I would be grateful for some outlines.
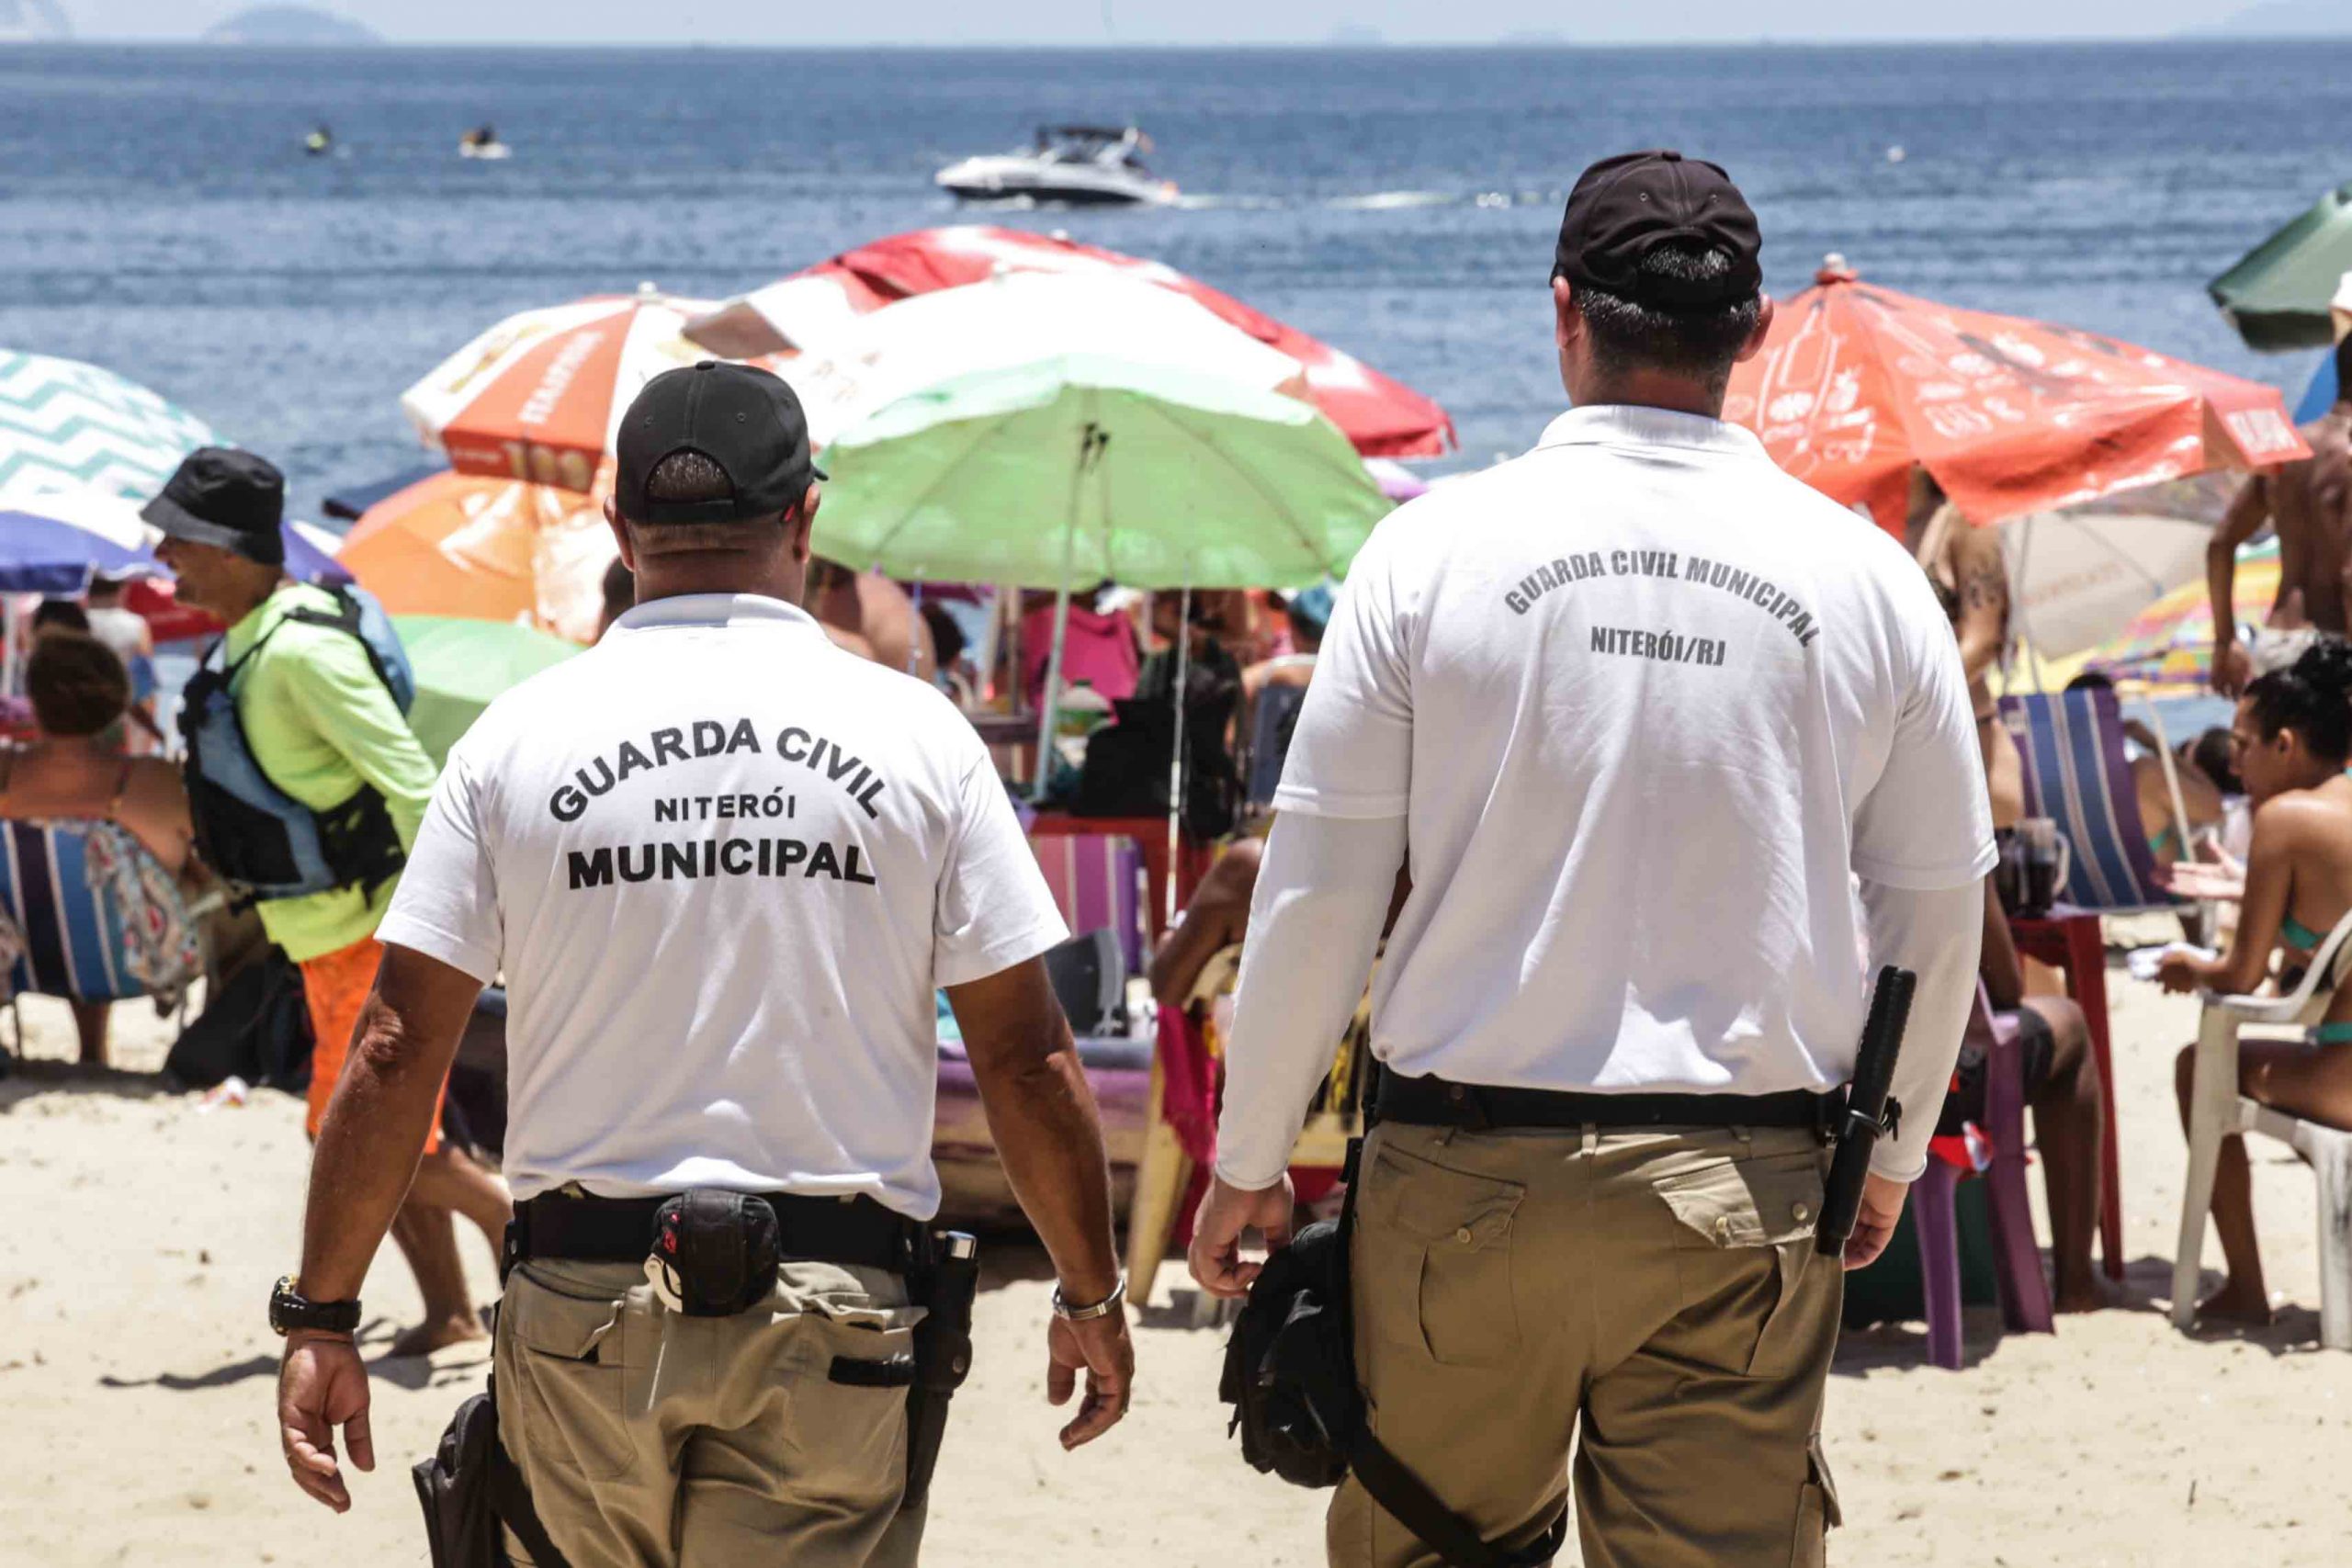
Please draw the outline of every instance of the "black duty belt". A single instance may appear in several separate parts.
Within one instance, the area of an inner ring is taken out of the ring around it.
[[[781,1258],[871,1268],[902,1273],[924,1260],[928,1229],[865,1195],[834,1198],[780,1193],[762,1193],[777,1216]],[[620,1199],[546,1193],[518,1204],[507,1235],[506,1265],[533,1258],[628,1263],[642,1262],[652,1248],[657,1213],[668,1197]]]
[[[1501,1129],[1628,1128],[1658,1126],[1804,1128],[1827,1138],[1844,1104],[1844,1094],[1796,1090],[1761,1095],[1674,1093],[1598,1093],[1466,1085],[1434,1077],[1406,1077],[1384,1072],[1377,1093],[1375,1121],[1477,1131]]]

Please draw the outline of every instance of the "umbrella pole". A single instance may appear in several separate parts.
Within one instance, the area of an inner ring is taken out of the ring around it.
[[[1040,722],[1036,765],[1032,801],[1043,801],[1050,777],[1051,749],[1066,649],[1080,486],[1083,479],[1083,462],[1079,474],[1074,477],[1070,503],[1066,517],[1065,546],[1057,595],[1053,636],[1045,688],[1040,700]]]
[[[1165,879],[1164,929],[1172,929],[1177,918],[1177,886],[1181,859],[1181,825],[1184,747],[1186,733],[1192,594],[1189,565],[1186,581],[1182,593],[1177,644],[1176,675],[1174,684],[1174,739],[1170,774],[1170,807],[1168,827],[1168,874]]]

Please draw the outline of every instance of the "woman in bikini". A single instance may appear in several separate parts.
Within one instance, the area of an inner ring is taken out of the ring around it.
[[[2253,993],[2267,979],[2274,949],[2284,951],[2290,967],[2305,961],[2352,907],[2352,779],[2345,772],[2352,749],[2352,644],[2331,637],[2315,643],[2291,667],[2255,679],[2239,703],[2231,733],[2233,761],[2254,805],[2254,826],[2239,921],[2228,953],[2211,961],[2176,952],[2164,960],[2157,976],[2168,992]],[[2352,1130],[2352,988],[2325,976],[2334,992],[2324,1020],[2303,1042],[2244,1042],[2240,1048],[2240,1092],[2304,1119]],[[2241,1137],[2224,1142],[2211,1206],[2228,1269],[2223,1285],[2198,1309],[2209,1316],[2266,1322],[2270,1314],[2254,1227],[2248,1168]],[[2188,1115],[2194,1047],[2181,1052],[2175,1075],[2185,1124]]]
[[[28,658],[26,686],[41,737],[26,747],[0,752],[0,818],[40,821],[88,820],[116,824],[175,879],[189,868],[194,833],[188,800],[177,768],[160,757],[130,757],[124,753],[124,726],[132,697],[130,677],[117,654],[87,633],[60,630],[40,637]],[[82,1063],[105,1066],[107,1003],[74,1003]]]
[[[1987,782],[1995,829],[2013,828],[2024,814],[2023,763],[2017,743],[2000,719],[1989,678],[2003,658],[2008,641],[2010,604],[2006,563],[1998,531],[1972,525],[1922,469],[1915,471],[1908,537],[1916,558],[1928,573],[1959,638]]]

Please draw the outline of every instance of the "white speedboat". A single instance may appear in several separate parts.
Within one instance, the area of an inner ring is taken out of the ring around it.
[[[938,172],[934,182],[964,201],[997,202],[1024,199],[1043,205],[1169,205],[1178,197],[1175,184],[1153,176],[1142,164],[1140,155],[1150,151],[1149,139],[1136,127],[1041,126],[1033,146],[1007,154],[968,158]]]

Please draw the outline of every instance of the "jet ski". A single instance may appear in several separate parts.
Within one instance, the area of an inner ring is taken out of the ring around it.
[[[1177,200],[1177,186],[1152,175],[1140,160],[1152,148],[1148,138],[1136,127],[1050,125],[1040,127],[1032,146],[1007,154],[970,157],[939,171],[934,183],[967,202],[1029,201],[1036,204],[1163,206]]]
[[[459,155],[469,159],[503,160],[511,156],[511,148],[498,140],[494,128],[488,122],[464,133],[458,146]]]
[[[326,155],[334,150],[334,139],[331,128],[323,123],[320,123],[305,137],[304,147],[307,155],[314,157]]]

